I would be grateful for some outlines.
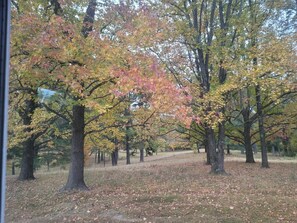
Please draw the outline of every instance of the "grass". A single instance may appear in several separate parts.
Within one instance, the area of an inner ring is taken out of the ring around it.
[[[216,176],[208,174],[209,166],[204,165],[205,154],[184,153],[179,155],[175,154],[166,155],[162,154],[158,157],[149,158],[144,164],[137,163],[127,166],[122,163],[117,167],[94,165],[86,169],[85,174],[86,183],[90,187],[90,191],[82,192],[58,193],[59,189],[64,185],[67,179],[67,171],[48,173],[36,173],[37,180],[26,182],[18,182],[14,176],[7,177],[6,211],[6,222],[37,222],[161,222],[203,222],[207,223],[218,222],[224,223],[251,222],[296,222],[297,216],[297,160],[283,160],[279,158],[272,159],[269,170],[260,168],[260,163],[252,164],[246,164],[243,157],[238,154],[226,157],[225,169],[231,176]]]

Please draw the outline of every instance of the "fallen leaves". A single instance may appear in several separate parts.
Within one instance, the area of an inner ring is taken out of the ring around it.
[[[37,174],[37,180],[28,182],[19,182],[13,177],[8,177],[7,181],[6,212],[6,218],[8,222],[295,222],[297,211],[296,179],[292,177],[292,171],[296,173],[297,167],[295,163],[272,163],[270,170],[261,170],[257,164],[251,165],[236,161],[226,161],[226,169],[232,176],[214,176],[208,174],[209,166],[204,165],[203,161],[204,155],[183,154],[169,157],[163,159],[159,158],[145,163],[106,169],[94,168],[86,171],[86,179],[92,190],[85,192],[75,192],[67,194],[56,193],[67,177],[65,173]]]

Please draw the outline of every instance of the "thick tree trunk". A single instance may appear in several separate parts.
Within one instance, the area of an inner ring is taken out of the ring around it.
[[[35,179],[34,174],[34,155],[36,154],[34,150],[35,150],[34,143],[35,145],[35,137],[36,136],[32,135],[30,137],[25,140],[22,144],[23,150],[21,165],[21,170],[18,179],[23,181],[24,180],[31,180]],[[24,106],[24,108],[19,110],[18,112],[20,116],[22,119],[24,125],[27,126],[31,125],[32,120],[32,116],[35,110],[38,106],[34,99],[34,98],[25,101]],[[24,131],[28,132],[32,131],[32,129],[28,127]]]
[[[251,134],[251,125],[249,115],[249,111],[245,111],[243,112],[244,128],[244,142],[246,154],[246,163],[255,163],[252,147]],[[247,109],[249,109],[248,107]]]
[[[240,104],[242,109],[241,111],[244,124],[243,129],[244,146],[246,157],[246,163],[255,163],[252,147],[252,143],[251,134],[252,123],[250,115],[250,107],[251,109],[250,102],[250,92],[249,88],[245,88],[246,91],[241,90],[239,91],[240,97]],[[246,94],[244,99],[244,93]]]
[[[70,168],[67,182],[65,186],[62,190],[86,190],[88,189],[84,181],[84,129],[85,125],[84,120],[84,114],[85,110],[83,106],[81,105],[74,105],[72,110],[73,116],[72,130],[71,153],[71,164]]]
[[[112,166],[117,166],[118,156],[118,149],[116,149],[112,152],[111,156],[112,160]]]
[[[262,165],[261,163],[262,168],[269,168],[267,152],[266,140],[264,124],[264,119],[262,106],[261,97],[261,90],[260,85],[256,85],[256,98],[257,108],[258,118],[259,130],[261,147]]]
[[[141,142],[140,155],[140,162],[144,162],[144,142]]]
[[[19,175],[18,180],[31,180],[35,179],[33,172],[34,174],[34,139],[31,137],[24,142],[23,143],[23,152],[21,164],[21,170]]]
[[[115,161],[115,152],[114,150],[111,154],[111,156],[112,166],[116,166]]]
[[[217,168],[218,168],[217,163],[216,145],[215,138],[215,134],[213,129],[212,128],[208,128],[207,131],[207,141],[208,147],[207,145],[209,156],[210,156],[211,172],[211,173],[215,173]]]

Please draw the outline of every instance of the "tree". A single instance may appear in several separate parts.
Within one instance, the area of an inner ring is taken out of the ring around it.
[[[105,125],[99,125],[103,117],[123,102],[122,96],[136,89],[146,92],[150,90],[150,104],[152,108],[161,105],[160,100],[161,88],[166,87],[169,96],[176,96],[176,100],[165,99],[169,102],[162,109],[173,107],[177,108],[171,113],[176,113],[177,118],[187,117],[187,109],[183,107],[184,100],[178,94],[185,90],[179,89],[167,79],[162,68],[155,63],[155,59],[140,52],[127,50],[128,47],[113,39],[107,34],[99,35],[105,25],[103,21],[95,20],[95,1],[89,1],[84,20],[79,23],[79,16],[70,13],[80,12],[63,10],[64,5],[56,1],[51,1],[51,5],[54,9],[55,15],[51,15],[46,22],[39,20],[39,14],[32,13],[32,19],[26,20],[27,25],[34,28],[34,41],[29,42],[32,54],[27,55],[30,66],[24,68],[25,72],[30,68],[32,73],[46,76],[46,85],[52,90],[58,92],[56,99],[48,103],[44,102],[42,106],[52,113],[71,124],[72,132],[71,140],[72,148],[71,165],[68,180],[63,190],[82,189],[87,189],[83,178],[85,140],[87,136],[101,133],[107,129],[123,126],[120,124],[105,121]],[[32,21],[38,21],[40,26],[34,27]],[[153,85],[149,78],[155,78]],[[118,40],[124,36],[118,35]],[[75,1],[74,8],[78,5]],[[155,94],[157,88],[159,93]]]
[[[32,11],[37,10],[41,3],[34,2],[26,3],[15,1],[13,1],[12,18],[11,59],[10,98],[10,116],[17,118],[14,121],[10,120],[10,125],[11,131],[14,136],[13,143],[10,143],[10,147],[22,147],[22,153],[21,170],[18,180],[29,180],[34,179],[33,170],[34,172],[34,158],[37,154],[39,149],[38,146],[41,137],[48,132],[56,118],[50,115],[46,115],[44,110],[41,110],[38,95],[38,89],[46,84],[46,75],[41,72],[35,72],[34,68],[39,66],[38,61],[34,60],[34,55],[36,50],[31,47],[34,38],[32,38],[32,33],[37,33],[42,31],[43,27],[42,23],[46,21],[46,16],[42,16],[42,13],[47,13],[42,6],[40,10],[42,12],[31,17],[29,16]],[[36,117],[36,114],[42,115],[42,119]],[[19,114],[12,114],[16,112]]]
[[[233,74],[229,64],[236,61],[230,56],[237,52],[234,41],[238,35],[238,30],[242,29],[237,21],[243,19],[241,15],[242,8],[239,1],[217,1],[195,1],[191,2],[185,1],[163,1],[166,5],[164,14],[169,15],[170,27],[175,32],[171,32],[170,43],[174,50],[168,50],[169,46],[165,45],[162,49],[156,52],[176,78],[178,83],[189,87],[193,96],[192,108],[196,116],[200,118],[199,124],[203,126],[205,130],[205,140],[212,173],[225,173],[224,166],[224,124],[224,119],[225,107],[227,103],[226,98],[230,92],[237,88],[234,82],[227,80],[227,72]],[[180,49],[177,54],[177,48]]]

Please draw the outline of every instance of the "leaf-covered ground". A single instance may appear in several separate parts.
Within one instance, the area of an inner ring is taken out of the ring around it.
[[[216,176],[208,174],[209,166],[204,165],[205,154],[184,153],[179,155],[171,156],[156,157],[142,164],[124,165],[116,167],[106,167],[98,166],[88,168],[85,172],[87,185],[90,187],[90,191],[83,192],[59,193],[58,191],[67,180],[67,171],[44,173],[36,174],[37,180],[26,182],[18,182],[14,176],[8,176],[7,181],[6,208],[6,222],[17,222],[21,223],[30,222],[36,223],[47,222],[166,222],[204,222],[208,223],[217,222],[233,223],[238,222],[297,222],[297,163],[293,160],[283,162],[280,158],[270,163],[271,169],[261,169],[259,163],[253,164],[246,164],[243,159],[237,156],[230,156],[226,158],[225,170],[231,175],[225,176]]]

